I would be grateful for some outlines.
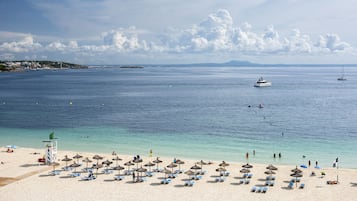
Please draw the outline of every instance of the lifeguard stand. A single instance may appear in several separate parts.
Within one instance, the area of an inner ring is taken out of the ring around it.
[[[57,138],[54,137],[54,132],[51,132],[49,136],[49,140],[41,141],[45,143],[46,143],[45,158],[45,162],[46,164],[50,164],[56,161],[57,157],[57,147],[58,143],[57,142]]]

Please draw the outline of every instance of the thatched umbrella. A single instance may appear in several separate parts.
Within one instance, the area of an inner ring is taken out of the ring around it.
[[[227,170],[223,167],[220,167],[215,170],[221,174],[219,175],[223,175],[223,171],[224,172]]]
[[[157,171],[159,171],[159,165],[158,167],[159,163],[162,163],[163,161],[158,159],[160,158],[158,157],[152,162],[157,164]]]
[[[184,173],[187,174],[189,177],[190,180],[191,176],[195,174],[196,173],[191,170],[189,170]]]
[[[221,161],[223,162],[218,165],[221,167],[225,167],[229,166],[229,163],[226,163],[225,161]]]
[[[65,155],[64,159],[61,160],[66,162],[66,168],[68,165],[68,161],[69,161],[73,160],[70,158],[69,159],[67,155]]]
[[[277,168],[271,164],[270,165],[266,167],[266,169],[271,170],[278,170],[278,168]]]
[[[74,168],[74,172],[76,172],[76,168],[80,166],[81,166],[81,165],[75,162],[69,166],[72,168]]]
[[[202,168],[196,164],[195,165],[190,168],[190,169],[195,170],[195,172],[196,174],[198,169],[199,170]]]
[[[196,163],[199,165],[201,165],[201,173],[203,173],[203,168],[202,167],[203,165],[207,165],[207,163],[202,160]]]
[[[138,170],[138,164],[143,162],[143,159],[139,158],[137,158],[135,159],[131,162],[136,163],[137,167]]]
[[[118,161],[121,161],[123,159],[119,158],[119,156],[117,156],[111,160],[116,161],[116,166],[118,166]]]
[[[250,170],[245,168],[243,169],[241,169],[240,172],[243,173],[250,173]]]
[[[124,170],[125,168],[119,165],[115,167],[114,166],[113,170],[118,170],[118,176],[120,176],[120,170]]]
[[[302,170],[298,169],[296,165],[296,168],[292,169],[291,172],[296,173],[302,173]]]
[[[131,161],[127,161],[129,162],[124,163],[124,166],[128,166],[128,172],[130,172],[129,168],[131,168],[129,167],[134,165]]]
[[[300,173],[296,173],[296,172],[292,174],[289,176],[295,177],[295,178],[296,188],[297,186],[297,179],[298,177],[302,177],[303,175]]]
[[[147,169],[142,167],[141,165],[141,167],[136,169],[137,173],[138,171],[137,181],[139,181],[139,172],[140,174],[141,179],[143,177],[142,174],[142,173],[147,171]]]
[[[96,175],[98,175],[98,169],[102,168],[104,166],[101,164],[95,164],[91,167],[94,169],[96,169]]]
[[[95,156],[94,155],[92,159],[97,160],[97,166],[99,164],[99,160],[102,160],[104,158],[102,156],[96,155]]]
[[[173,169],[171,171],[174,172],[173,170],[174,167],[178,167],[177,166],[175,163],[171,162],[170,164],[165,167]]]
[[[93,162],[87,157],[81,162],[85,162],[86,164],[86,169],[88,169],[88,163],[89,163]]]
[[[253,168],[253,166],[248,163],[244,165],[241,166],[244,168]]]
[[[155,164],[149,161],[149,162],[144,165],[145,167],[149,167],[149,171],[151,172],[151,167],[154,166],[155,166]]]
[[[73,159],[77,159],[77,163],[79,163],[79,159],[83,157],[84,156],[82,156],[77,153],[74,157],[73,155]]]
[[[272,174],[276,174],[274,171],[270,170],[266,171],[264,173],[269,175],[270,177],[271,178],[272,178]]]
[[[184,161],[180,160],[177,160],[176,163],[177,164],[179,165],[179,173],[182,173],[180,166],[180,165],[184,164]]]
[[[171,174],[172,172],[168,169],[164,168],[161,172],[165,174],[165,181],[167,177],[167,174]]]

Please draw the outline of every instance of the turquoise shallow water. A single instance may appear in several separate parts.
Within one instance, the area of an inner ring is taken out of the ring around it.
[[[46,139],[51,131],[55,131],[61,149],[97,152],[110,152],[114,150],[123,154],[147,154],[152,148],[155,155],[213,160],[223,160],[245,162],[245,152],[250,152],[250,162],[286,164],[299,164],[317,160],[323,166],[331,166],[334,159],[339,156],[341,167],[357,168],[356,154],[357,132],[356,126],[357,114],[356,94],[357,90],[357,68],[346,68],[347,82],[337,82],[340,68],[301,68],[297,67],[281,68],[157,68],[121,69],[114,68],[60,71],[48,71],[4,74],[0,74],[1,103],[0,108],[0,145],[12,144],[39,148],[43,147],[42,140]],[[261,75],[273,82],[273,87],[264,89],[253,88],[254,81]],[[273,159],[273,153],[284,155],[281,159]],[[265,106],[262,110],[256,106],[261,103]],[[256,156],[252,156],[252,150],[256,150]]]

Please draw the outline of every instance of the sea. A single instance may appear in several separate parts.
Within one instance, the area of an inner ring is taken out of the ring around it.
[[[165,67],[125,68],[104,66],[85,69],[51,70],[0,73],[0,146],[12,145],[45,149],[44,140],[48,140],[50,132],[54,132],[58,142],[58,150],[71,150],[81,152],[110,153],[115,150],[118,154],[148,156],[151,149],[155,156],[209,160],[285,165],[299,165],[317,161],[321,167],[332,167],[333,162],[339,157],[339,168],[357,168],[357,67],[349,67],[344,69],[347,81],[338,81],[341,71],[340,67],[189,67]],[[260,76],[272,82],[272,87],[260,88],[252,87]],[[250,156],[246,160],[246,152]]]

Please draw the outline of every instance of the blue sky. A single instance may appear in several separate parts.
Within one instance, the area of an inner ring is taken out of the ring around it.
[[[2,0],[0,4],[2,15],[0,19],[0,59],[41,59],[62,60],[85,64],[114,64],[221,62],[232,60],[247,60],[260,63],[357,63],[356,51],[357,43],[357,14],[355,10],[357,3],[353,0],[228,0],[220,1],[194,0],[185,2],[181,0]]]

